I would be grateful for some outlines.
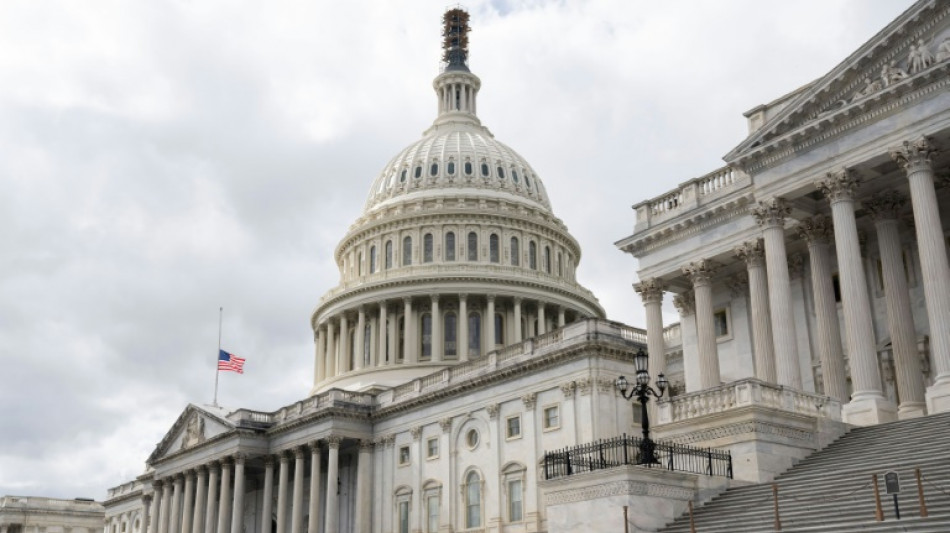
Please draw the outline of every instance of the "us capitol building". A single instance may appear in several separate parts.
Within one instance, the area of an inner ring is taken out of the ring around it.
[[[950,0],[920,0],[822,78],[746,113],[750,135],[724,158],[727,165],[635,206],[636,228],[616,245],[639,261],[636,290],[646,308],[646,331],[607,320],[596,298],[574,279],[582,249],[554,213],[542,180],[520,155],[494,138],[476,115],[481,80],[468,69],[468,13],[454,8],[444,15],[443,71],[433,81],[438,113],[430,129],[386,164],[370,186],[365,207],[335,249],[341,282],[322,297],[310,319],[314,335],[314,383],[308,397],[274,412],[189,405],[154,450],[142,476],[108,491],[105,533],[371,532],[375,533],[597,531],[618,495],[659,502],[639,512],[678,512],[710,486],[648,470],[637,480],[615,478],[608,470],[570,479],[546,479],[544,453],[638,431],[633,406],[616,391],[616,377],[635,374],[633,354],[646,348],[653,377],[665,371],[674,395],[651,409],[656,437],[667,441],[731,451],[735,483],[766,482],[849,428],[950,411],[950,277],[946,221],[950,202]],[[660,305],[670,296],[681,314],[680,323],[663,324]]]

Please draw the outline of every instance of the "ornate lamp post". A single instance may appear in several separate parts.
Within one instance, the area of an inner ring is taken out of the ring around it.
[[[659,392],[649,386],[650,376],[648,370],[648,356],[641,347],[634,358],[636,369],[636,384],[628,393],[629,383],[623,375],[617,378],[615,385],[623,397],[628,400],[635,396],[641,405],[642,439],[638,464],[652,464],[659,463],[654,452],[654,444],[650,437],[650,427],[647,408],[647,404],[650,396],[660,399],[668,388],[669,383],[662,372],[657,376],[656,385]]]

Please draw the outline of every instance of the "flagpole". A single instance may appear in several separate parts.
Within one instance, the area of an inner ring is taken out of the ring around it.
[[[222,332],[223,314],[223,307],[219,307],[219,325],[218,348],[215,358],[215,379],[214,396],[212,405],[216,407],[218,406],[217,402],[218,386],[218,379],[220,372],[218,365],[218,361],[220,356]]]

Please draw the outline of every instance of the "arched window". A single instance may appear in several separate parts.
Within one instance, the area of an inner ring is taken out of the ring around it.
[[[402,265],[407,266],[412,264],[412,239],[410,236],[406,236],[403,241],[403,250]]]
[[[478,236],[476,232],[471,232],[468,234],[467,245],[467,256],[469,261],[478,261]]]
[[[510,246],[511,264],[513,266],[519,266],[520,262],[520,252],[519,241],[517,237],[512,237]]]
[[[393,254],[393,249],[392,240],[386,242],[385,247],[385,268],[388,269],[392,268]]]
[[[403,183],[406,181],[407,175],[407,171],[408,170],[404,169],[401,171],[400,178],[400,182]]]
[[[532,270],[537,270],[537,247],[535,241],[529,241],[529,268],[534,269]]]
[[[516,463],[510,463],[502,469],[502,478],[506,501],[507,519],[510,522],[519,522],[523,520],[523,497],[526,469],[522,464]]]
[[[512,179],[515,184],[519,183],[519,177],[517,172],[518,171],[513,169],[512,172]]]
[[[432,353],[431,336],[432,338],[432,314],[426,313],[421,316],[420,325],[421,351],[421,357],[426,358],[430,358]]]
[[[445,234],[445,261],[455,261],[456,257],[456,241],[454,232],[449,232]]]
[[[364,260],[364,254],[362,250],[360,250],[358,256],[358,261],[357,266],[358,274],[359,276],[363,276]]]
[[[414,173],[414,177],[416,178],[420,178],[422,174],[422,167],[423,166],[419,165],[415,167]]]
[[[454,161],[451,161],[447,163],[447,172],[450,176],[455,174],[455,165]]]
[[[465,485],[465,528],[476,528],[481,526],[481,481],[478,474],[473,471],[466,476]]]
[[[367,323],[364,328],[363,343],[363,366],[368,367],[370,363],[371,355],[372,341],[372,329],[371,325]]]
[[[481,166],[481,173],[483,177],[485,177],[489,176],[489,167],[487,163],[482,163]]]
[[[444,352],[445,356],[457,356],[457,315],[453,312],[445,313],[444,320],[444,332],[443,336],[444,340]]]
[[[464,173],[467,175],[471,175],[473,172],[473,167],[471,162],[467,160],[464,164]]]
[[[500,166],[498,166],[496,170],[499,179],[502,180],[506,177],[505,176],[504,168]]]
[[[551,251],[549,246],[545,246],[543,255],[544,269],[546,273],[550,274],[552,270],[551,267]]]
[[[562,278],[563,274],[562,261],[562,255],[559,251],[556,256],[557,260],[557,276]]]
[[[496,313],[494,318],[495,322],[494,334],[495,334],[494,344],[497,346],[504,344],[504,318],[502,314]]]
[[[370,249],[370,255],[369,270],[370,274],[375,273],[376,271],[376,248],[374,244]]]
[[[433,237],[431,233],[424,234],[423,247],[423,263],[429,263],[433,261]]]
[[[468,318],[468,349],[470,357],[480,355],[481,351],[481,316],[476,312],[470,312]]]
[[[499,263],[499,238],[497,234],[490,234],[490,261],[493,263]]]
[[[436,176],[438,173],[438,163],[432,163],[430,169],[430,176]]]

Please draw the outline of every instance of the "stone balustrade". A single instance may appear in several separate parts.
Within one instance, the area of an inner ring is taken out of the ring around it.
[[[663,424],[684,421],[754,405],[809,416],[816,416],[837,421],[841,419],[841,406],[839,402],[828,397],[792,389],[768,383],[752,378],[748,378],[708,389],[678,396],[658,403],[658,423]]]
[[[640,203],[633,206],[637,214],[635,233],[648,228],[656,224],[673,218],[692,209],[708,204],[720,198],[750,185],[751,181],[745,173],[736,168],[725,166],[697,178],[692,179],[680,184],[676,189]]]

